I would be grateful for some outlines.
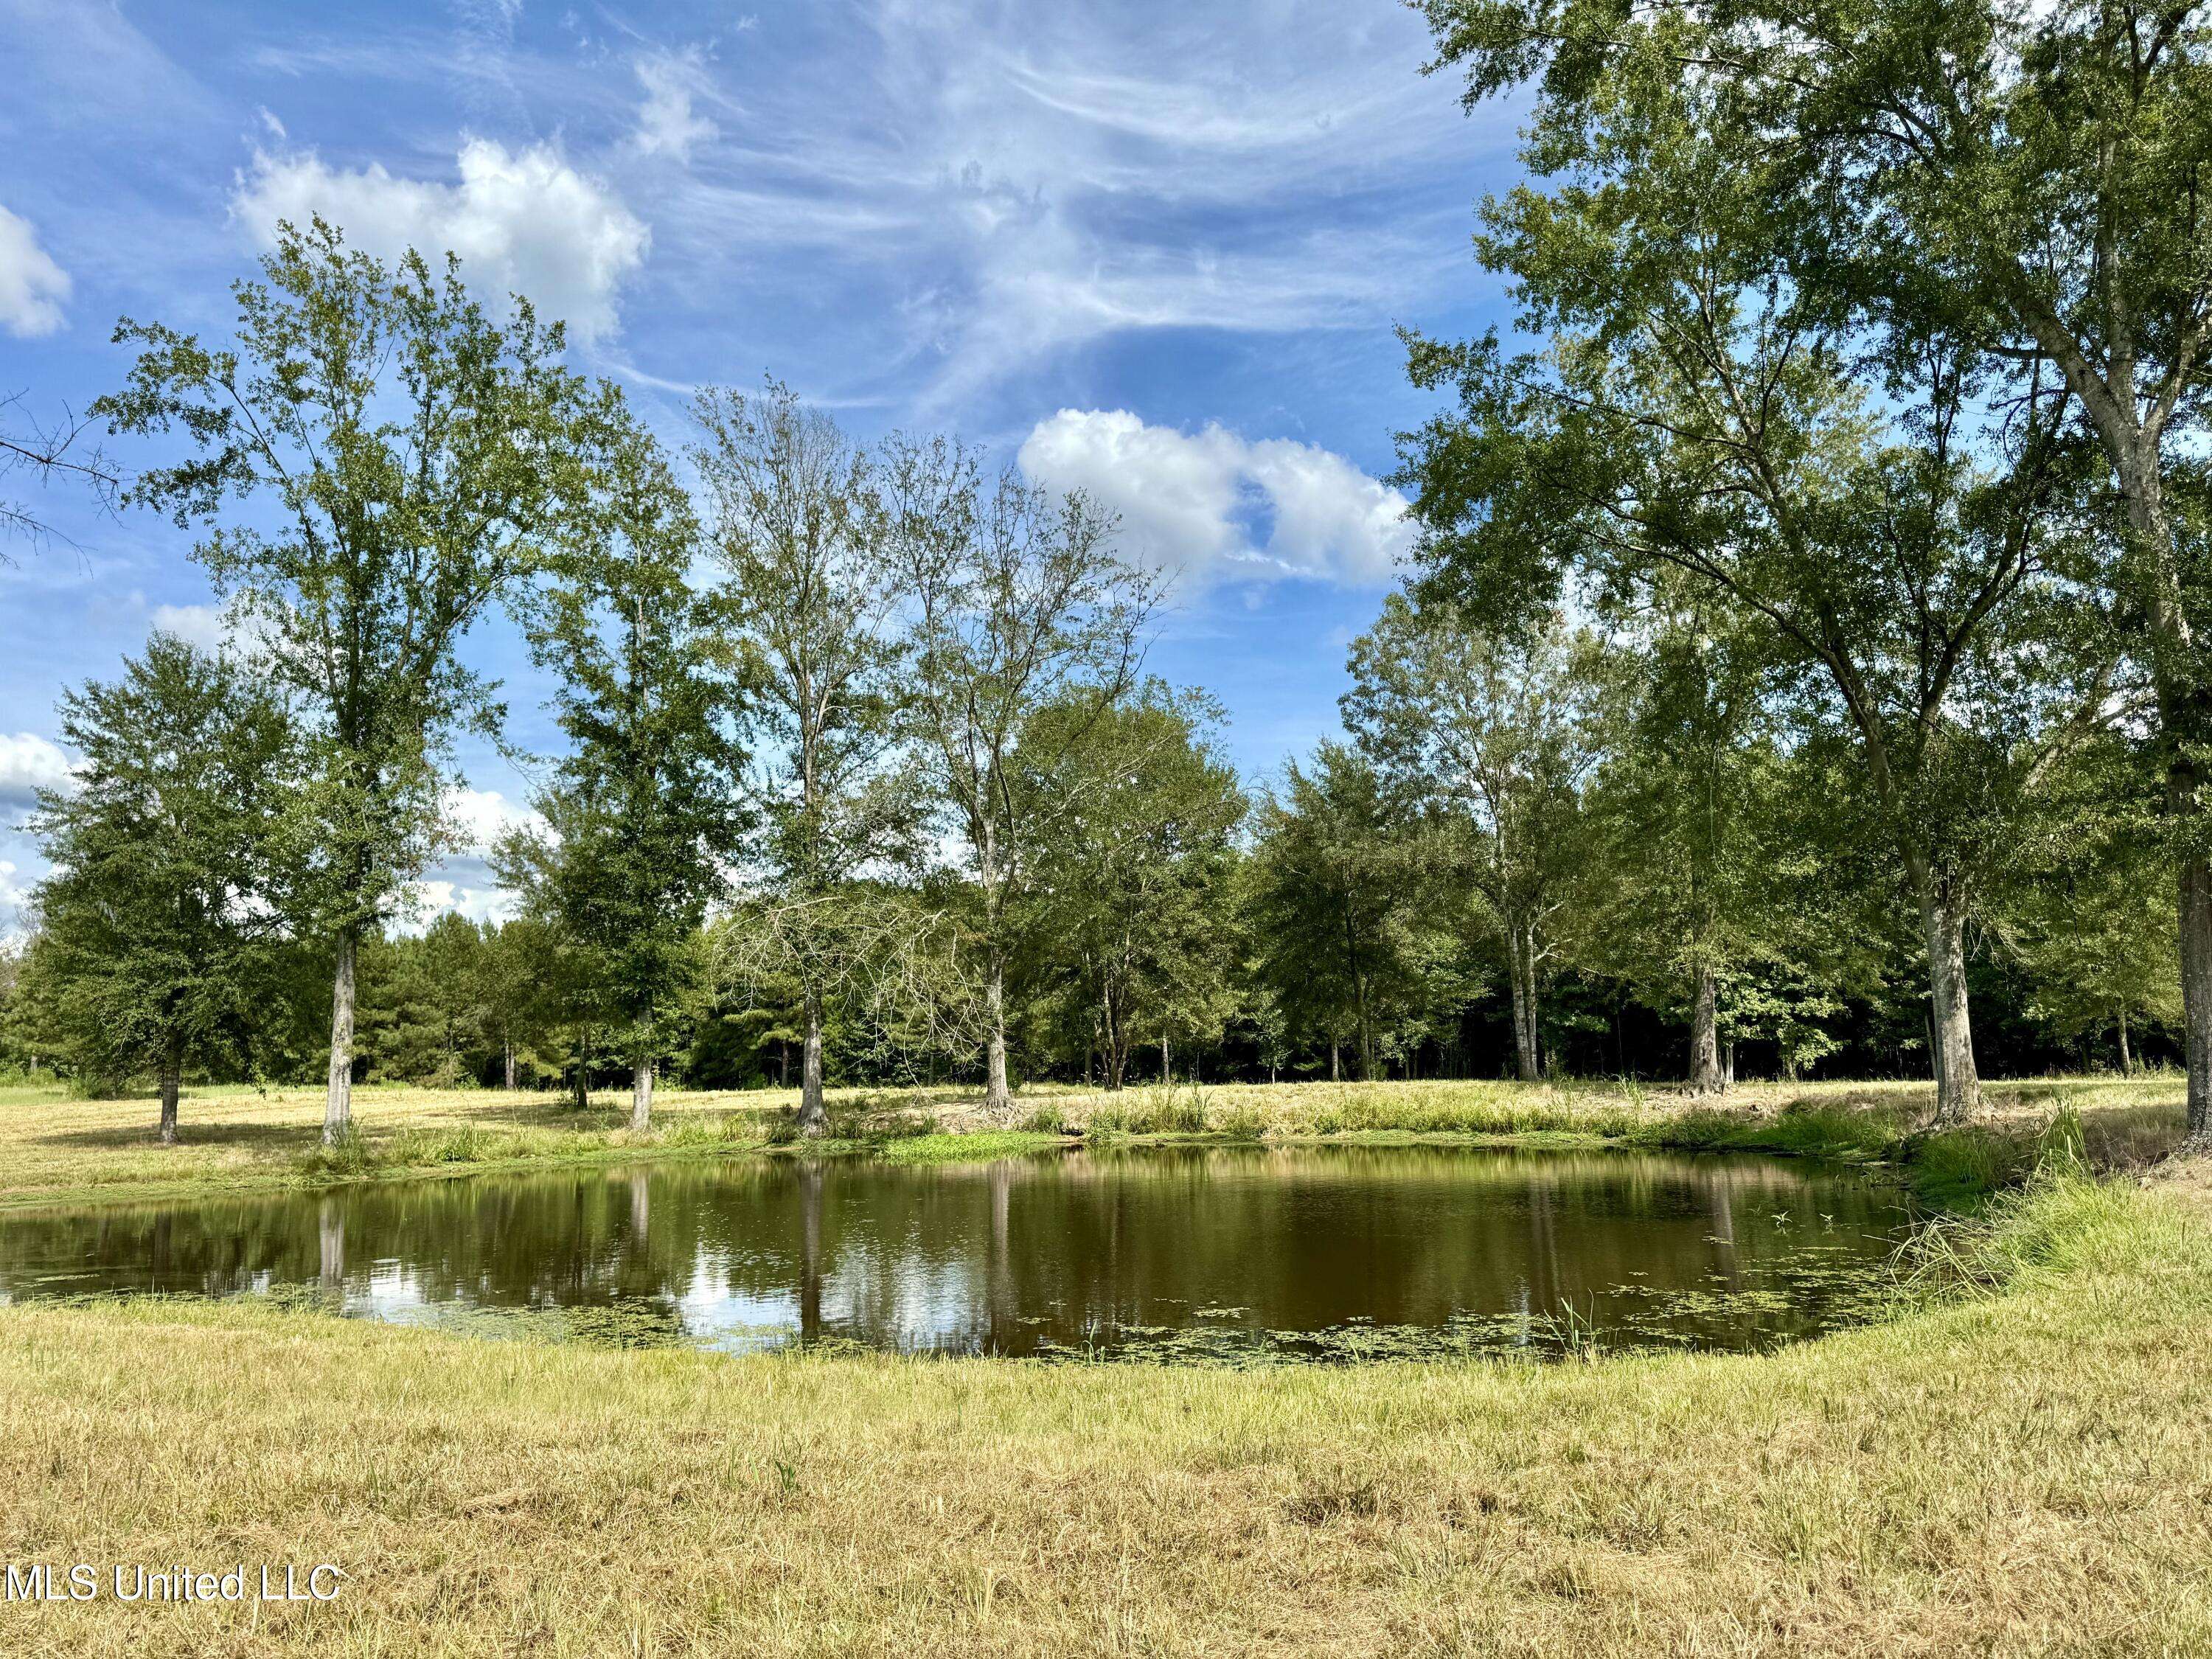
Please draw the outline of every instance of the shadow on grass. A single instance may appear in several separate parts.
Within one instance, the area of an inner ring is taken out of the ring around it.
[[[319,1138],[319,1126],[196,1121],[180,1113],[176,1146],[180,1149],[196,1146],[222,1146],[272,1151],[295,1150]],[[34,1144],[110,1150],[159,1146],[157,1115],[150,1114],[144,1121],[95,1129],[62,1129],[27,1138]]]

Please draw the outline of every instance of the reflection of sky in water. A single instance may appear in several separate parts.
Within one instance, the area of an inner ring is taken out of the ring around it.
[[[1129,1150],[963,1167],[723,1163],[345,1188],[331,1194],[0,1218],[0,1299],[106,1291],[312,1293],[367,1319],[626,1342],[690,1340],[732,1352],[839,1340],[901,1351],[1251,1361],[1632,1346],[1763,1347],[1865,1316],[1884,1285],[1886,1256],[1907,1218],[1892,1193],[1851,1175],[1767,1160],[1401,1147]]]

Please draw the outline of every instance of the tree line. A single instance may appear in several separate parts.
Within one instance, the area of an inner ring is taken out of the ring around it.
[[[1352,650],[1343,738],[1250,788],[1221,759],[1218,710],[1143,667],[1163,590],[1093,501],[1042,490],[944,436],[857,443],[784,390],[705,392],[677,457],[520,301],[502,322],[419,257],[383,266],[321,223],[283,232],[225,346],[126,320],[137,366],[92,413],[161,453],[127,495],[185,529],[248,643],[227,659],[158,639],[118,681],[71,692],[62,714],[84,774],[35,817],[55,866],[10,1000],[10,1033],[87,1071],[147,1071],[326,1063],[326,1134],[344,1134],[356,1073],[435,1076],[627,1074],[640,1127],[663,1065],[698,1079],[796,1075],[812,1128],[827,1077],[964,1079],[1004,1110],[1018,1077],[1126,1081],[1152,1046],[1223,1074],[1662,1071],[1724,1089],[1738,1063],[1780,1074],[1925,1068],[1946,1119],[1973,1110],[1984,1068],[2182,1052],[2192,1135],[2212,1132],[2212,823],[2202,798],[2212,686],[2198,643],[2212,517],[2205,435],[2212,235],[2198,204],[2212,135],[2199,9],[1680,6],[1628,16],[1604,0],[1427,0],[1442,70],[1529,104],[1522,185],[1484,204],[1477,252],[1520,307],[1513,335],[1407,341],[1410,376],[1446,405],[1399,442],[1419,545],[1406,581]],[[521,912],[504,927],[396,932],[411,884],[447,845],[455,739],[500,732],[504,709],[456,647],[495,611],[514,620],[551,677],[566,748],[496,863]],[[299,981],[326,978],[327,1026],[301,1036]]]

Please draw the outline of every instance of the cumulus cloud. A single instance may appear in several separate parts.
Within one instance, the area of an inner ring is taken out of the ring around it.
[[[465,843],[474,851],[487,854],[510,829],[541,827],[544,819],[532,808],[509,800],[501,792],[464,787],[448,793],[446,803],[447,816],[459,827]]]
[[[1057,490],[1081,489],[1121,515],[1122,548],[1130,557],[1198,583],[1237,576],[1264,579],[1288,575],[1364,586],[1387,582],[1413,538],[1404,497],[1332,451],[1291,440],[1249,440],[1215,423],[1193,434],[1146,422],[1130,411],[1063,410],[1036,425],[1018,452],[1020,467],[1032,480]]]
[[[701,67],[695,54],[660,55],[640,59],[634,67],[646,94],[632,142],[641,154],[667,156],[680,163],[688,161],[694,146],[718,137],[719,129],[710,118],[694,112],[693,98],[704,84]]]
[[[266,245],[282,220],[303,224],[317,213],[341,227],[353,244],[390,259],[413,247],[434,260],[448,250],[462,257],[464,276],[492,296],[519,291],[532,300],[543,317],[564,319],[580,340],[599,340],[616,331],[617,289],[644,259],[650,233],[605,184],[579,171],[548,144],[512,151],[495,140],[470,139],[457,156],[457,183],[399,178],[375,162],[360,171],[331,167],[312,151],[257,155],[252,173],[240,175],[233,199],[233,213]]]
[[[70,295],[70,277],[40,245],[35,230],[29,222],[0,205],[0,327],[18,337],[29,337],[51,334],[64,325],[64,305]]]
[[[473,921],[502,923],[514,916],[515,908],[512,896],[487,881],[468,885],[442,878],[419,881],[415,889],[417,915],[406,919],[416,932],[431,919],[447,912],[456,912]]]
[[[500,887],[490,866],[489,855],[499,840],[511,829],[541,827],[544,819],[532,809],[507,799],[501,792],[464,787],[449,792],[444,804],[448,819],[457,827],[461,844],[439,866],[415,884],[408,914],[401,918],[401,927],[416,931],[441,915],[452,910],[477,921],[505,921],[515,913],[514,896]]]
[[[65,791],[72,786],[75,770],[67,751],[48,739],[27,732],[11,736],[0,732],[0,810],[11,812],[33,806],[39,789]]]

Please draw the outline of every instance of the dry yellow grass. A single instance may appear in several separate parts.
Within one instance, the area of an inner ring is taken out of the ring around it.
[[[1998,1231],[2009,1288],[1764,1358],[1666,1358],[1523,1370],[1478,1363],[1224,1373],[817,1357],[745,1359],[481,1341],[246,1304],[0,1310],[0,1553],[11,1562],[338,1563],[351,1577],[329,1606],[0,1605],[0,1648],[11,1654],[1730,1654],[2191,1653],[2212,1651],[2212,1237],[2201,1198],[2079,1182],[2038,1191]]]

